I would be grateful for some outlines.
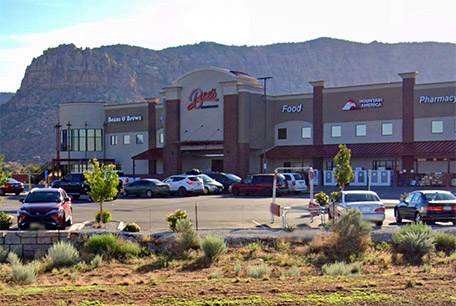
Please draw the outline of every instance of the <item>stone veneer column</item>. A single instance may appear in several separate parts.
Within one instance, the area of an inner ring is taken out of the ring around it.
[[[409,72],[407,73],[399,73],[399,76],[403,79],[402,86],[402,141],[406,146],[407,151],[413,149],[414,137],[414,87],[416,83],[416,79],[418,75],[418,72]],[[413,155],[405,155],[402,159],[402,168],[408,171],[414,169],[414,159]]]
[[[249,144],[240,144],[238,136],[239,134],[239,94],[230,94],[228,95],[224,95],[223,113],[224,127],[224,171],[228,173],[234,173],[242,177],[247,176],[249,169]]]
[[[313,87],[313,118],[312,122],[313,128],[313,146],[323,146],[323,89],[325,88],[327,81],[323,80],[315,81],[309,82]],[[319,170],[322,175],[323,171],[323,157],[312,157],[312,168]]]
[[[180,100],[166,100],[165,115],[165,130],[166,134],[165,139],[165,144],[163,149],[164,165],[164,174],[167,175],[177,174],[182,172],[182,158],[181,154],[180,147],[177,143],[180,139]]]
[[[148,107],[148,116],[149,120],[148,125],[148,149],[152,149],[156,148],[156,106],[159,101],[159,98],[147,98],[146,101],[149,102]],[[156,175],[156,160],[149,160],[148,167],[148,174],[151,175]]]

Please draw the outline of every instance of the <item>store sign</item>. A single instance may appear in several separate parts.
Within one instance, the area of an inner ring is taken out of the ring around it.
[[[132,116],[126,115],[128,116],[114,117],[108,117],[108,123],[116,123],[125,122],[142,121],[143,119],[143,117],[141,116]]]
[[[189,98],[188,97],[190,103],[187,107],[187,110],[190,111],[194,109],[218,108],[219,107],[218,103],[216,104],[206,103],[204,102],[218,102],[217,94],[216,89],[212,89],[211,91],[207,92],[202,91],[200,88],[196,88],[190,93]]]
[[[421,96],[419,100],[419,103],[430,103],[428,104],[435,103],[456,103],[456,96],[450,95],[446,95],[448,96],[436,96],[432,97],[428,96]]]
[[[342,109],[344,111],[354,110],[366,108],[378,108],[383,106],[383,98],[371,98],[367,99],[361,99],[357,102],[351,99],[346,103]]]
[[[302,104],[295,106],[283,105],[282,109],[282,113],[294,113],[301,112],[302,110]]]

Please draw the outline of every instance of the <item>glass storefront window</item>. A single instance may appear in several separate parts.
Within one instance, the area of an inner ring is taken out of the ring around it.
[[[102,129],[71,129],[68,134],[68,130],[61,130],[60,141],[60,147],[61,151],[68,151],[68,147],[72,151],[76,152],[93,151],[103,151],[103,136]]]

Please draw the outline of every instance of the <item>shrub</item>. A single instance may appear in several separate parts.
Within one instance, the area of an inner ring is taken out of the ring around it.
[[[448,233],[440,232],[436,232],[432,235],[435,241],[435,245],[436,251],[442,251],[449,255],[454,252],[455,252],[456,248],[456,235]]]
[[[247,276],[253,278],[257,278],[255,279],[261,278],[266,276],[269,277],[271,273],[271,270],[265,265],[261,265],[259,266],[249,266],[247,272]]]
[[[75,265],[79,259],[79,254],[75,247],[69,242],[60,241],[52,246],[48,251],[46,257],[46,261],[51,269],[54,268],[58,268]]]
[[[388,252],[392,250],[392,248],[391,244],[385,241],[381,241],[383,242],[378,243],[375,247],[376,250],[381,251]]]
[[[9,230],[13,223],[13,221],[14,217],[6,214],[4,212],[0,212],[0,230]]]
[[[237,263],[234,268],[234,272],[236,276],[240,276],[242,272],[242,268],[240,263]]]
[[[223,277],[223,275],[221,271],[219,270],[214,270],[216,271],[212,271],[209,276],[208,279],[219,279]]]
[[[109,233],[109,234],[98,235],[94,235],[90,237],[86,243],[84,245],[84,249],[87,253],[92,254],[103,254],[114,251],[116,246],[117,240],[117,236],[113,234]]]
[[[13,264],[12,267],[13,280],[18,284],[26,285],[31,284],[36,282],[37,276],[34,264],[25,265],[19,264]]]
[[[298,267],[294,265],[287,271],[287,277],[292,278],[298,278],[300,277],[300,273],[301,273]]]
[[[112,216],[111,212],[107,210],[103,210],[103,223],[107,223],[112,221]],[[95,214],[95,218],[96,222],[100,222],[100,212],[98,212]]]
[[[393,241],[395,250],[403,255],[403,259],[408,262],[417,264],[421,263],[423,256],[427,254],[431,253],[435,251],[435,241],[432,235],[432,231],[431,227],[421,222],[418,224],[414,223],[408,224],[402,228],[398,232],[393,235]]]
[[[178,219],[176,223],[176,244],[179,250],[179,251],[183,251],[187,250],[191,248],[199,248],[201,243],[200,244],[200,239],[196,231],[193,227],[191,221],[188,219]]]
[[[128,225],[127,223],[123,229],[123,231],[130,232],[140,232],[141,230],[141,228],[135,223],[128,223]]]
[[[166,221],[168,221],[170,228],[174,233],[176,230],[176,226],[177,220],[182,219],[187,219],[188,217],[187,212],[179,209],[174,212],[174,213],[169,215],[166,217]]]
[[[18,255],[15,253],[14,252],[10,252],[7,257],[7,259],[8,263],[12,265],[12,266],[17,265],[23,264],[22,263],[22,262]]]
[[[8,255],[8,250],[3,249],[5,248],[0,247],[0,263],[2,263],[6,262]]]
[[[295,231],[296,227],[297,226],[290,224],[292,225],[288,224],[283,228],[286,232],[291,232]]]
[[[99,254],[97,255],[92,259],[90,263],[91,267],[95,269],[99,267],[99,265],[100,267],[103,261],[103,256]]]
[[[330,202],[329,196],[325,193],[322,191],[315,195],[315,202],[322,206],[328,206]]]
[[[127,240],[118,239],[114,250],[113,255],[116,258],[126,257],[130,256],[137,257],[140,255],[142,250],[140,246],[137,244]]]
[[[358,254],[364,252],[368,247],[370,240],[371,227],[368,223],[363,221],[359,210],[349,209],[342,212],[341,216],[334,221],[331,225],[332,231],[337,235],[336,248],[333,255],[338,258],[345,258],[352,254]]]
[[[336,197],[338,196],[339,192],[335,191],[336,192],[332,192],[330,193],[331,197],[331,200],[334,201],[335,201]]]
[[[347,264],[343,262],[336,262],[332,264],[326,264],[321,267],[323,275],[336,276],[341,276],[352,275],[361,274],[362,272],[362,264],[358,262],[353,263],[351,264]]]
[[[217,260],[218,257],[226,252],[226,247],[227,249],[225,242],[223,238],[219,236],[215,236],[207,235],[203,240],[201,244],[203,252],[206,258],[211,262]]]

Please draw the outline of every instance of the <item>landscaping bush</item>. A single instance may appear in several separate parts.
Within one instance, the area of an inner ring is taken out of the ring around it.
[[[24,265],[20,264],[16,264],[12,265],[12,274],[14,282],[18,284],[25,285],[31,284],[36,282],[37,276],[34,264]]]
[[[450,233],[438,232],[434,232],[433,235],[432,235],[435,241],[435,245],[436,251],[442,251],[446,253],[446,255],[450,255],[451,253],[455,252],[456,248],[456,235]]]
[[[117,243],[117,239],[118,239],[116,235],[110,233],[108,234],[98,235],[94,235],[90,237],[83,247],[86,252],[90,254],[100,254],[102,255],[106,253],[111,252],[116,249],[115,248]]]
[[[103,210],[103,223],[107,223],[112,221],[112,216],[111,212],[107,210]],[[100,222],[100,212],[98,212],[95,214],[95,218],[96,222]]]
[[[315,195],[315,202],[322,206],[328,206],[330,202],[329,196],[325,193],[322,191]]]
[[[300,273],[301,273],[298,267],[294,265],[287,271],[287,277],[292,278],[298,278],[300,277]]]
[[[9,252],[8,256],[7,257],[7,262],[13,266],[15,265],[22,264],[22,262],[18,255],[17,254],[13,252]]]
[[[114,250],[113,255],[115,258],[119,259],[123,257],[134,256],[132,257],[137,257],[141,254],[142,250],[140,246],[137,244],[127,240],[119,239],[118,239]]]
[[[8,255],[8,250],[3,249],[5,248],[0,247],[0,263],[2,263],[6,262]]]
[[[188,217],[187,212],[179,209],[174,212],[174,213],[169,215],[166,217],[166,221],[168,221],[170,228],[174,233],[176,230],[176,226],[177,220],[182,219],[187,219]]]
[[[323,275],[336,276],[341,276],[352,275],[361,274],[362,272],[362,264],[358,262],[353,263],[351,264],[347,264],[343,262],[336,262],[332,264],[326,264],[321,267]]]
[[[99,267],[99,265],[100,267],[103,261],[103,256],[99,254],[97,255],[92,259],[90,263],[91,267],[95,269]]]
[[[14,217],[6,214],[4,212],[0,212],[0,230],[9,230],[13,223],[13,221]]]
[[[269,277],[271,273],[271,270],[265,265],[261,265],[259,266],[249,266],[247,272],[247,276],[251,278],[257,278],[255,279],[261,278],[266,276]]]
[[[128,223],[128,225],[127,223],[123,229],[123,231],[130,232],[140,232],[141,230],[139,226],[135,223]]]
[[[200,247],[200,239],[196,231],[193,227],[191,221],[188,219],[178,219],[176,223],[176,229],[175,227],[176,233],[176,245],[179,251],[184,251],[193,248],[195,249]]]
[[[334,201],[335,201],[335,200],[339,193],[338,191],[335,191],[330,193],[331,197],[331,200]]]
[[[431,227],[421,222],[417,224],[415,223],[408,224],[402,228],[398,232],[393,235],[393,242],[395,250],[403,255],[403,259],[410,263],[419,264],[422,262],[422,257],[427,254],[431,253],[435,251],[435,241],[433,236]]]
[[[46,261],[48,265],[49,269],[56,268],[71,266],[76,265],[79,259],[79,254],[75,247],[69,242],[61,241],[53,245],[49,249],[46,256]]]
[[[203,252],[206,258],[211,262],[217,260],[218,257],[226,252],[226,244],[223,238],[223,237],[218,236],[214,236],[208,235],[203,240],[201,244]]]

